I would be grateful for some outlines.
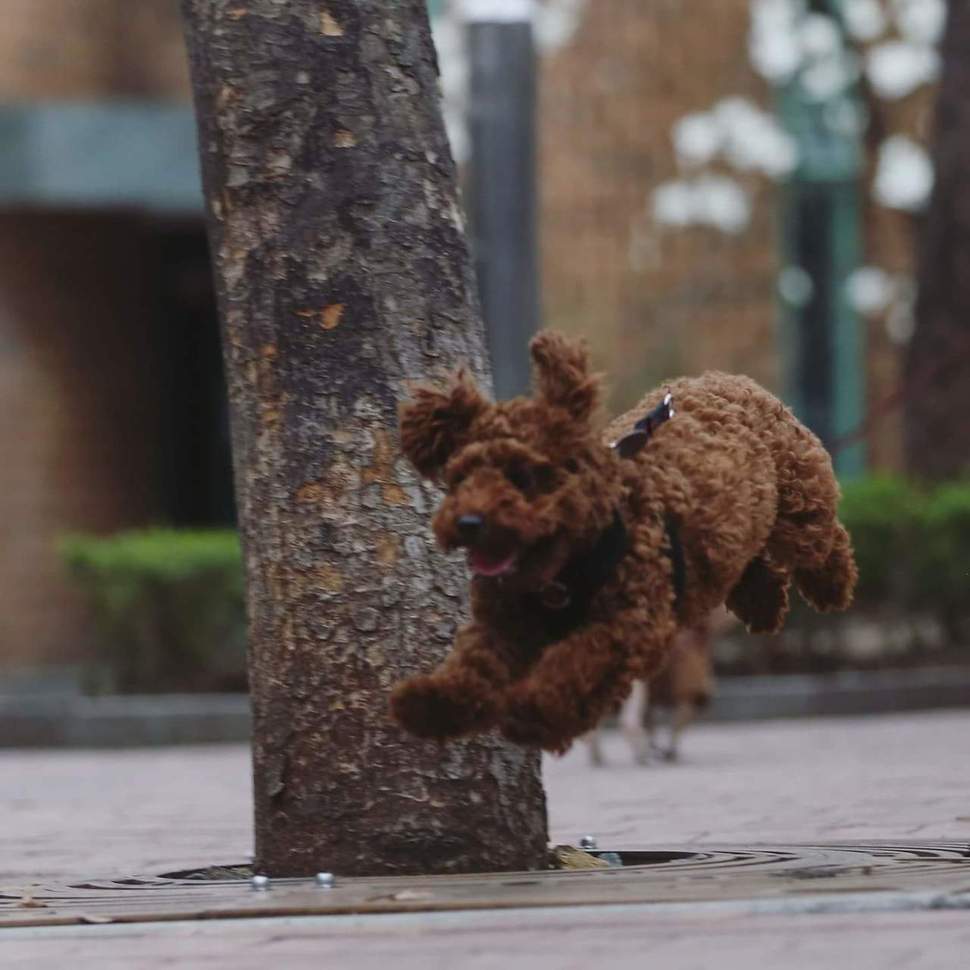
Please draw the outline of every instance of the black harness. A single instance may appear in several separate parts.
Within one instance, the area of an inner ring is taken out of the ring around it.
[[[610,526],[601,534],[592,548],[568,561],[555,580],[537,593],[538,605],[546,615],[546,626],[554,640],[559,640],[584,624],[593,598],[613,577],[619,564],[630,548],[629,534],[617,510]]]
[[[613,578],[620,563],[630,548],[630,538],[619,512],[615,511],[611,524],[598,538],[592,548],[568,561],[555,580],[536,594],[538,608],[546,614],[546,626],[555,641],[563,638],[586,622],[590,605],[596,594]],[[633,431],[612,445],[622,458],[631,458],[641,450],[658,427],[674,416],[672,397],[668,391],[660,405],[635,424]],[[685,559],[677,522],[667,514],[663,522],[667,541],[664,553],[670,557],[675,600],[673,609],[678,610],[684,594],[686,575]]]
[[[617,511],[611,524],[600,536],[592,549],[568,562],[555,580],[536,594],[538,607],[546,614],[546,626],[554,640],[560,640],[586,623],[590,606],[595,596],[614,576],[618,566],[630,548],[629,534]],[[664,524],[667,543],[662,552],[670,558],[674,593],[674,611],[679,611],[685,589],[686,575],[685,557],[676,520],[665,515]]]

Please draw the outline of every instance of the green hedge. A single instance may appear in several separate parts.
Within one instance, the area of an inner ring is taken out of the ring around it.
[[[241,557],[238,537],[234,532],[153,529],[118,533],[109,537],[69,536],[61,542],[61,552],[68,569],[92,606],[98,634],[100,687],[120,691],[229,690],[245,688],[245,630]]]
[[[931,490],[921,490],[900,478],[874,477],[846,484],[840,514],[852,536],[860,572],[857,600],[861,607],[892,606],[935,616],[952,635],[959,635],[970,617],[970,482],[947,483]]]
[[[91,603],[97,621],[100,669],[108,674],[101,686],[122,691],[200,690],[242,689],[245,685],[245,633],[241,555],[235,532],[151,529],[106,537],[74,536],[62,541],[62,554],[70,572]],[[970,638],[970,483],[958,482],[923,491],[901,479],[881,476],[846,483],[840,513],[853,538],[860,571],[856,613],[930,617],[940,624],[953,644],[965,644]],[[844,621],[842,617],[820,617],[797,607],[789,620],[791,652],[805,633],[823,631]],[[829,660],[838,667],[842,663],[834,655]],[[743,652],[753,654],[750,642]]]
[[[877,603],[908,598],[911,572],[909,565],[914,543],[920,532],[919,524],[922,499],[906,481],[896,478],[879,476],[855,481],[844,485],[840,516],[852,536],[859,572],[857,598],[860,602]]]
[[[919,529],[912,542],[913,581],[913,601],[916,605],[925,604],[931,607],[952,639],[970,638],[970,483],[952,483],[940,487],[928,497],[918,516]]]
[[[878,669],[967,662],[970,633],[970,482],[955,482],[932,488],[921,488],[901,478],[882,475],[844,483],[840,515],[851,534],[860,575],[854,607],[844,613],[817,615],[796,594],[792,598],[792,609],[782,634],[771,637],[751,637],[737,632],[717,642],[716,666],[720,674],[820,673],[851,669]]]

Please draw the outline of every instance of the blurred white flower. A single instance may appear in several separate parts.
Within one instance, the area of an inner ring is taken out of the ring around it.
[[[894,286],[892,279],[883,269],[872,266],[863,266],[852,272],[847,279],[846,284],[847,297],[851,306],[858,312],[864,315],[872,315],[884,310],[893,296]]]
[[[894,15],[900,34],[907,40],[917,44],[937,44],[941,38],[945,27],[946,15],[946,0],[894,0]]]
[[[798,25],[802,12],[799,0],[752,0],[750,29],[748,39],[748,54],[754,69],[772,83],[781,84],[790,79],[798,69],[802,60],[802,47],[798,31]]]
[[[739,184],[730,178],[711,175],[698,179],[694,187],[694,209],[696,221],[719,229],[724,232],[735,234],[745,229],[750,220],[751,208],[747,193]]]
[[[713,107],[713,113],[725,135],[729,135],[731,131],[739,127],[743,129],[758,124],[761,120],[763,113],[754,103],[740,96],[731,96],[721,100]]]
[[[477,22],[508,22],[527,21],[531,20],[535,12],[535,0],[461,0],[461,8],[466,20]]]
[[[575,33],[581,21],[587,0],[546,0],[535,9],[534,28],[537,47],[542,51],[556,50],[568,43]]]
[[[710,113],[698,112],[684,116],[675,123],[672,130],[672,140],[679,162],[688,165],[704,165],[716,156],[722,145],[722,134],[716,118]]]
[[[873,192],[877,201],[884,206],[905,211],[918,211],[924,207],[928,199],[933,185],[934,175],[932,163],[924,148],[906,136],[895,135],[885,140],[880,146]]]
[[[799,37],[802,49],[807,58],[815,60],[829,57],[838,52],[841,46],[841,40],[838,28],[830,16],[816,13],[810,13],[803,17],[799,25]]]
[[[859,71],[859,60],[853,52],[843,51],[817,61],[806,67],[801,74],[801,82],[806,92],[817,101],[827,101],[843,91],[858,79]]]
[[[653,218],[660,224],[677,227],[696,225],[709,226],[731,234],[742,231],[750,222],[751,206],[746,192],[737,182],[724,176],[704,175],[693,181],[673,181],[662,184],[655,189],[652,198]]]
[[[886,99],[896,99],[906,96],[923,84],[936,80],[940,70],[940,57],[935,49],[926,45],[918,45],[905,42],[889,42],[873,48],[867,54],[866,73],[877,95]]]
[[[671,181],[660,185],[654,190],[652,199],[653,215],[656,222],[666,225],[678,227],[688,226],[694,221],[693,208],[693,194],[691,185],[687,182],[677,181]]]
[[[779,274],[777,283],[778,293],[783,301],[793,307],[800,308],[806,305],[810,301],[815,289],[814,284],[810,276],[802,267],[791,265],[784,268]]]
[[[760,171],[772,178],[780,178],[787,174],[797,165],[798,157],[796,142],[779,124],[774,116],[760,109],[749,101],[738,96],[721,100],[714,108],[712,113],[721,131],[720,139],[724,147],[724,156],[731,165],[743,171],[753,170]]]
[[[878,0],[845,0],[843,7],[843,13],[847,29],[852,38],[861,42],[870,42],[883,34],[887,26],[887,19],[882,6]]]
[[[794,139],[776,124],[770,128],[766,128],[753,146],[753,159],[764,174],[775,179],[781,178],[792,172],[798,164],[799,159],[797,145]]]

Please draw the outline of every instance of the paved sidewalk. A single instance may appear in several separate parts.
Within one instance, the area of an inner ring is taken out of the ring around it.
[[[347,967],[449,968],[588,967],[595,961],[616,964],[647,955],[656,966],[729,968],[848,966],[861,970],[898,966],[923,970],[961,967],[970,946],[970,916],[966,912],[850,915],[758,916],[662,913],[642,907],[581,908],[571,910],[275,921],[257,921],[0,931],[0,967],[95,966],[100,970],[165,966],[247,968],[319,966],[338,962]],[[603,845],[963,839],[970,843],[970,711],[860,718],[703,725],[686,736],[683,763],[633,766],[620,736],[607,738],[608,767],[591,769],[582,746],[545,766],[552,839],[569,842],[590,831]],[[0,751],[0,885],[13,886],[30,881],[160,872],[208,863],[244,861],[250,852],[248,752],[238,746],[110,752]]]
[[[591,769],[582,744],[561,759],[548,759],[545,766],[552,840],[571,843],[589,831],[605,846],[682,842],[832,842],[844,839],[970,839],[970,711],[877,717],[699,725],[685,738],[682,763],[634,766],[620,736],[606,738],[607,767]],[[0,884],[20,879],[55,879],[169,871],[210,863],[230,863],[248,860],[251,849],[249,757],[246,748],[234,745],[116,751],[0,751]]]
[[[683,740],[683,763],[634,769],[621,738],[611,737],[607,751],[611,765],[595,772],[586,765],[585,751],[576,750],[560,762],[549,763],[546,778],[553,838],[570,842],[590,828],[603,844],[683,842],[836,842],[840,840],[970,839],[970,711],[853,718],[774,721],[699,726]]]
[[[967,913],[870,914],[863,916],[766,916],[739,918],[671,916],[644,908],[582,908],[573,909],[424,914],[420,916],[341,917],[157,924],[150,927],[126,925],[52,928],[41,933],[7,929],[0,937],[0,966],[5,970],[219,970],[553,970],[614,970],[621,967],[671,970],[965,970],[970,944],[970,918]]]

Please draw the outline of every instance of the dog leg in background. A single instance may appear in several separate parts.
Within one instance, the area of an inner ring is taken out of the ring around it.
[[[657,732],[657,708],[653,698],[652,687],[648,684],[647,688],[646,703],[644,711],[643,720],[645,735],[648,751],[653,751],[657,750],[656,740]]]
[[[397,686],[391,694],[391,711],[398,722],[414,735],[428,739],[441,740],[486,730],[495,725],[499,715],[499,697],[512,678],[510,665],[482,627],[473,624],[462,629],[457,636],[455,646],[444,662],[432,673],[410,678]]]
[[[587,746],[590,764],[597,767],[605,765],[605,759],[602,750],[602,726],[598,725],[583,738]]]
[[[672,711],[670,729],[670,738],[668,747],[663,751],[663,756],[666,761],[673,762],[678,760],[680,739],[684,731],[694,719],[696,711],[695,705],[690,701],[685,700],[678,703]]]
[[[850,537],[838,519],[839,488],[831,468],[831,460],[818,440],[806,432],[793,440],[783,469],[787,486],[779,490],[778,514],[766,545],[771,560],[791,572],[797,588],[809,605],[819,612],[846,609],[851,603],[858,574],[853,555]]]
[[[644,680],[635,680],[629,696],[622,704],[619,714],[618,723],[620,730],[630,746],[634,761],[637,765],[645,765],[649,760],[650,743],[647,731],[644,726],[644,718],[648,708],[648,687]]]

